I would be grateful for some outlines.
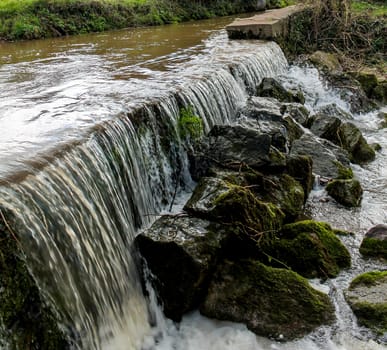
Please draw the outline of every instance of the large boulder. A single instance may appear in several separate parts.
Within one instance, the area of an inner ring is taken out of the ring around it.
[[[360,182],[356,179],[336,179],[329,182],[326,188],[327,193],[332,197],[339,203],[345,206],[350,207],[356,207],[360,206],[363,192]]]
[[[347,291],[345,291],[345,297],[350,306],[357,317],[359,324],[369,328],[380,334],[387,332],[387,271],[371,271],[358,276],[352,281]]]
[[[352,120],[353,116],[349,113],[347,112],[336,104],[335,103],[331,103],[320,107],[318,108],[318,112],[329,116],[338,118],[343,121]]]
[[[237,226],[248,234],[255,234],[267,231],[278,230],[281,226],[284,218],[284,214],[278,207],[271,203],[260,201],[249,188],[243,186],[239,186],[221,179],[208,177],[209,178],[203,178],[195,189],[190,199],[183,209],[192,215],[224,223],[231,223]]]
[[[13,219],[7,215],[7,223],[2,219],[0,219],[0,338],[6,339],[10,346],[10,349],[57,350],[70,349],[70,341],[59,326],[60,321],[55,310],[46,301],[29,270],[25,260],[25,255],[14,232],[9,229]]]
[[[376,107],[375,103],[372,100],[368,98],[362,87],[360,83],[350,75],[345,73],[341,73],[335,74],[328,74],[327,77],[332,87],[339,89],[340,97],[349,104],[351,112],[356,113],[367,112]]]
[[[281,108],[281,112],[282,112],[284,116],[289,116],[302,126],[305,126],[310,114],[310,113],[307,108],[303,105],[299,103],[284,103]]]
[[[349,158],[347,152],[329,141],[318,137],[310,133],[306,133],[299,139],[294,141],[290,154],[292,156],[302,155],[311,157],[313,162],[313,173],[328,178],[339,178],[343,169],[349,168],[350,164]]]
[[[292,103],[292,102],[304,104],[305,102],[305,98],[301,91],[294,91],[285,89],[278,81],[273,78],[264,78],[256,90],[256,95],[258,96],[275,98],[279,101],[284,102]]]
[[[361,244],[360,249],[360,253],[366,256],[379,257],[383,258],[387,260],[387,225],[383,224],[379,224],[371,228],[366,234]]]
[[[374,89],[378,84],[378,80],[376,74],[366,71],[350,71],[352,72],[348,72],[348,74],[359,82],[364,91],[368,97],[372,97]]]
[[[217,162],[223,165],[231,165],[234,163],[240,164],[242,163],[257,169],[264,167],[279,166],[285,162],[280,160],[278,165],[277,161],[272,159],[272,154],[279,152],[271,146],[271,135],[262,133],[252,128],[244,127],[240,125],[217,125],[209,132],[209,141],[210,147],[209,152],[209,156]]]
[[[226,261],[218,267],[210,285],[207,297],[200,308],[201,313],[209,317],[218,319],[245,323],[250,330],[259,335],[284,340],[288,340],[300,337],[310,332],[318,326],[332,322],[334,318],[334,309],[327,295],[313,289],[307,281],[292,271],[268,267],[258,262],[250,260],[243,260],[235,262]]]
[[[291,117],[290,113],[285,113],[284,105],[272,98],[250,97],[245,107],[240,110],[239,115],[238,124],[256,130],[261,133],[268,134],[271,136],[271,144],[282,152],[286,152],[289,145],[296,139],[300,137],[304,132],[301,126]]]
[[[306,220],[283,226],[279,233],[271,237],[267,237],[262,243],[260,248],[269,259],[268,263],[274,264],[276,266],[287,266],[305,277],[309,278],[322,277],[320,278],[335,277],[341,269],[350,267],[351,261],[349,252],[336,236],[334,231],[328,224],[321,222],[317,222],[310,220]]]
[[[386,104],[387,102],[387,80],[381,80],[383,81],[378,81],[378,84],[374,89],[372,93],[372,97],[376,100],[384,104]]]
[[[337,117],[336,117],[321,113],[319,113],[309,118],[308,122],[310,130],[317,136],[331,141],[337,144],[339,136],[338,135],[338,130],[341,124],[341,120]]]
[[[151,273],[150,278],[163,306],[165,315],[173,320],[179,321],[184,313],[197,307],[204,296],[212,273],[218,261],[219,251],[223,242],[227,239],[227,234],[220,226],[207,221],[187,216],[163,216],[158,220],[147,230],[137,236],[135,240],[135,244]]]
[[[343,69],[336,55],[322,51],[317,51],[308,57],[308,61],[314,65],[317,68],[322,71],[326,73],[331,72],[338,73],[342,73]]]
[[[306,198],[302,184],[294,178],[286,173],[280,174],[264,174],[254,170],[241,167],[239,171],[226,170],[219,168],[211,168],[210,175],[217,178],[216,180],[212,179],[213,183],[221,180],[225,183],[245,187],[261,201],[268,203],[272,203],[282,210],[285,215],[285,221],[289,222],[301,214],[303,211]]]
[[[338,131],[339,141],[341,146],[348,151],[351,157],[351,161],[354,163],[360,164],[371,161],[375,159],[375,152],[372,147],[368,145],[361,132],[355,125],[349,122],[346,122],[341,124]]]

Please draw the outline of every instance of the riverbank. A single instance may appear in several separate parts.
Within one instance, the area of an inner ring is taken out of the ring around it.
[[[259,10],[259,2],[252,0],[239,0],[235,1],[223,0],[218,1],[212,0],[204,2],[198,1],[176,0],[169,1],[165,0],[84,0],[80,1],[70,0],[5,0],[0,3],[0,40],[19,40],[55,37],[93,32],[99,32],[108,30],[149,25],[157,25],[222,16]],[[268,1],[268,7],[287,6],[288,1]]]

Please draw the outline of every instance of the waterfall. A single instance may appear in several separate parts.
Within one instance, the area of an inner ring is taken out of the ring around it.
[[[88,138],[64,152],[49,164],[17,183],[0,186],[0,206],[12,213],[16,220],[13,230],[18,234],[31,272],[45,297],[58,311],[61,322],[70,334],[76,334],[76,349],[108,349],[112,340],[126,333],[125,349],[139,349],[143,338],[150,329],[146,300],[143,296],[131,244],[138,230],[149,225],[166,205],[170,204],[177,186],[183,187],[190,182],[185,151],[178,130],[179,109],[183,106],[190,106],[203,120],[206,133],[215,124],[231,123],[237,110],[247,97],[247,91],[251,91],[264,76],[272,76],[281,73],[287,65],[285,57],[279,47],[273,43],[249,45],[249,50],[241,53],[233,60],[226,58],[227,51],[221,51],[207,62],[202,57],[181,72],[182,78],[174,89],[165,95],[137,106],[96,127]]]

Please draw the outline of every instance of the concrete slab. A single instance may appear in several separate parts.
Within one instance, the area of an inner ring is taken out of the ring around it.
[[[301,5],[294,5],[283,8],[265,11],[249,18],[237,19],[232,23],[226,27],[226,29],[230,38],[244,38],[248,39],[252,38],[261,39],[267,39],[269,40],[281,36],[285,36],[287,35],[289,20],[295,14],[302,11],[306,8]]]

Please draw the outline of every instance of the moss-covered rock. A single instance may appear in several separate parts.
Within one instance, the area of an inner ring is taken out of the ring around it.
[[[151,273],[150,278],[159,298],[166,316],[174,320],[179,321],[184,313],[197,307],[204,296],[212,273],[219,258],[219,254],[223,241],[227,239],[227,235],[220,225],[212,224],[207,221],[186,216],[163,216],[148,229],[136,237],[135,244]]]
[[[305,133],[302,137],[293,143],[290,154],[292,156],[308,156],[312,158],[313,169],[313,173],[328,178],[338,178],[341,170],[343,167],[348,168],[350,165],[349,157],[348,153],[328,140],[322,139],[310,133]]]
[[[361,244],[360,249],[360,253],[366,256],[383,258],[387,260],[387,225],[380,224],[371,228],[366,234]]]
[[[251,260],[243,260],[235,262],[226,261],[219,266],[210,286],[207,297],[200,309],[201,313],[209,317],[219,319],[245,323],[249,329],[259,335],[287,340],[303,336],[317,327],[324,324],[331,323],[334,318],[334,308],[326,295],[313,289],[306,280],[290,270],[272,268]]]
[[[297,103],[285,103],[287,104],[282,104],[282,110],[281,110],[284,116],[288,115],[291,117],[300,124],[304,126],[305,126],[307,119],[308,121],[309,114],[310,114],[308,110],[304,105]]]
[[[348,73],[359,82],[364,91],[368,97],[372,97],[373,93],[373,91],[378,84],[377,76],[374,73],[365,71],[353,71]]]
[[[193,215],[224,223],[231,223],[237,226],[246,232],[253,235],[261,232],[277,230],[281,227],[284,217],[284,213],[275,205],[271,203],[261,201],[254,195],[248,187],[239,186],[223,180],[215,178],[203,178],[196,188],[191,197],[184,207],[186,211]]]
[[[301,184],[304,190],[305,198],[304,196],[305,201],[313,187],[314,180],[313,171],[312,173],[313,166],[313,162],[311,156],[299,155],[289,156],[287,159],[287,163],[286,172],[295,179]]]
[[[301,91],[294,91],[285,89],[278,81],[273,78],[264,78],[261,83],[257,88],[256,93],[257,96],[276,98],[278,101],[291,103],[292,102],[304,104],[305,102],[305,97]]]
[[[253,168],[258,168],[270,166],[271,162],[270,152],[272,151],[271,140],[271,136],[268,134],[262,133],[256,130],[239,125],[217,125],[209,132],[209,143],[210,145],[208,157],[214,160],[215,162],[224,166],[230,165],[230,166],[243,163]]]
[[[387,103],[387,80],[383,80],[383,81],[378,82],[377,86],[373,89],[372,95],[372,99],[373,98],[382,103]]]
[[[351,283],[348,289],[345,293],[345,297],[350,306],[357,317],[359,324],[367,327],[381,334],[387,332],[387,296],[386,292],[387,288],[387,271],[373,271],[357,276]]]
[[[17,238],[14,233],[10,231],[9,226],[1,218],[0,223],[0,322],[4,327],[5,334],[0,334],[0,336],[5,337],[10,345],[10,349],[54,350],[69,349],[70,343],[63,331],[58,326],[59,322],[53,309],[46,302],[28,269],[26,264],[25,257]]]
[[[338,134],[338,130],[341,124],[341,120],[337,117],[327,115],[322,113],[318,113],[310,118],[308,121],[309,127],[312,132],[319,137],[329,140],[337,144],[339,138]]]
[[[310,55],[308,59],[308,60],[320,70],[324,71],[325,72],[342,72],[342,67],[338,59],[334,54],[322,51],[317,51]]]
[[[363,192],[360,182],[356,179],[346,179],[348,180],[340,179],[330,181],[326,187],[327,193],[332,197],[339,203],[345,206],[350,207],[356,207],[360,206]]]
[[[355,163],[360,164],[371,161],[375,159],[375,151],[369,146],[367,142],[364,138],[360,130],[353,124],[349,122],[346,122],[341,124],[338,131],[339,140],[338,141],[341,147],[342,147],[348,151],[351,157],[351,161]]]
[[[284,266],[289,267],[303,276],[309,278],[320,277],[324,278],[337,276],[341,268],[348,268],[351,264],[350,254],[345,247],[337,237],[331,227],[325,223],[308,220],[286,225],[285,224],[277,235],[263,241],[260,247],[265,254],[270,258],[275,258],[270,262],[276,266],[280,263]]]

